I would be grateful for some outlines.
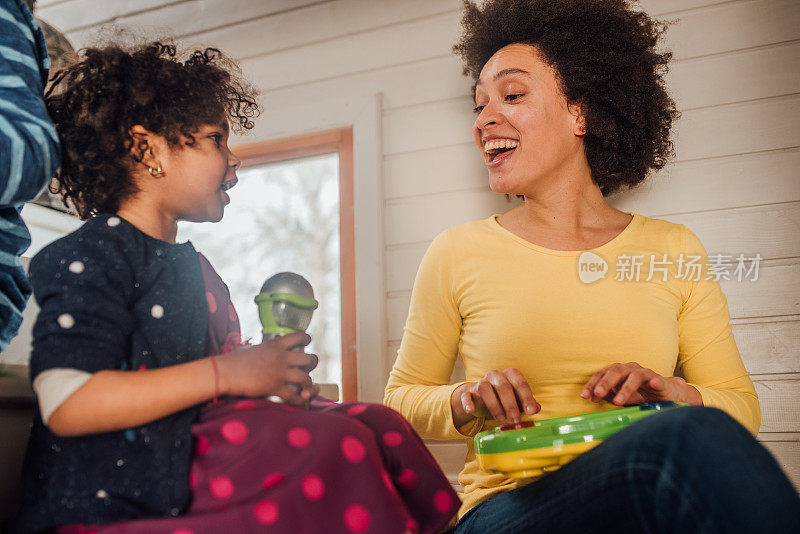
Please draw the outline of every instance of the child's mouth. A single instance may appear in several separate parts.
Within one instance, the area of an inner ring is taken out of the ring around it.
[[[220,189],[223,191],[227,191],[234,187],[238,182],[238,180],[235,176],[233,179],[226,181],[221,184]]]

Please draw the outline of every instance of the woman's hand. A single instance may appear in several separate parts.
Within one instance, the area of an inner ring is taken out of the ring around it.
[[[642,367],[634,362],[625,364],[615,363],[610,365],[595,373],[587,383],[580,396],[597,403],[603,400],[619,405],[638,405],[651,402],[666,401],[685,402],[696,405],[702,405],[702,399],[698,391],[686,383],[684,379],[679,377],[664,377],[649,369]]]
[[[520,371],[514,368],[508,368],[502,371],[490,370],[479,382],[468,382],[456,388],[451,396],[454,423],[457,428],[477,416],[490,416],[496,420],[502,422],[506,420],[512,424],[520,422],[520,412],[530,415],[537,413],[541,410],[541,406],[535,399],[528,383]]]
[[[311,337],[304,332],[297,332],[276,338],[257,345],[246,346],[226,354],[216,356],[219,364],[221,393],[231,395],[254,396],[263,396],[276,395],[292,405],[304,405],[318,393],[308,373],[318,365],[318,356],[290,349],[299,346],[303,347],[310,343]]]

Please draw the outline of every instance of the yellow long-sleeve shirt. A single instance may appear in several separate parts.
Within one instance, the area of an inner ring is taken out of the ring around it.
[[[673,376],[676,367],[701,394],[704,405],[723,409],[756,436],[760,423],[759,401],[733,338],[726,298],[709,270],[707,254],[696,235],[684,226],[634,213],[631,223],[614,239],[590,251],[558,251],[531,244],[500,226],[495,216],[447,230],[435,238],[421,262],[414,286],[404,336],[386,389],[384,403],[403,414],[422,437],[432,439],[466,439],[468,451],[459,480],[465,491],[459,518],[472,507],[495,494],[515,488],[519,483],[501,474],[481,470],[476,461],[472,437],[480,431],[498,426],[499,422],[478,418],[458,429],[454,427],[449,397],[458,384],[448,384],[457,357],[463,358],[466,381],[478,381],[491,369],[518,368],[526,378],[542,410],[534,418],[541,419],[619,408],[608,402],[596,404],[579,396],[592,374],[613,363],[635,362],[663,376]],[[598,270],[604,260],[608,267],[605,276],[592,282],[585,278]],[[691,265],[703,266],[700,274]]]

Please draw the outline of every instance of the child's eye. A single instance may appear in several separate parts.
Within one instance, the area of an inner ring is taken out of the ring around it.
[[[213,140],[217,147],[219,147],[221,143],[222,137],[222,135],[220,134],[211,134],[213,135],[209,136]]]
[[[481,113],[485,106],[481,105],[477,106],[473,109],[473,111],[474,113],[479,114]]]

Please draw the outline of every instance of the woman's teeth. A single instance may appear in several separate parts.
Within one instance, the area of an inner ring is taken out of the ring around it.
[[[492,155],[497,153],[497,152],[515,148],[519,145],[518,141],[511,139],[494,139],[486,142],[484,146],[484,152]]]
[[[484,146],[484,151],[488,156],[491,161],[498,155],[504,152],[507,152],[514,149],[519,145],[518,141],[511,139],[494,139],[486,142]]]

